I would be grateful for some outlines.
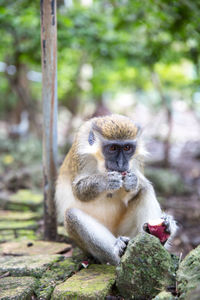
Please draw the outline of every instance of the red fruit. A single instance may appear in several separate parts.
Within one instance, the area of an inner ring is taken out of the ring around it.
[[[166,226],[163,219],[156,219],[158,220],[153,220],[148,223],[148,227],[150,234],[151,234],[159,238],[161,243],[162,243],[166,242],[170,235],[167,231],[166,233]]]
[[[126,176],[127,172],[125,171],[120,173],[123,175],[121,176]]]

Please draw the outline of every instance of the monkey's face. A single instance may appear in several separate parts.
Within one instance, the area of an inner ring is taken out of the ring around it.
[[[136,148],[136,142],[130,141],[117,141],[113,140],[115,141],[107,141],[103,143],[102,147],[102,151],[105,158],[105,166],[108,171],[113,171],[124,172],[129,170],[129,162],[133,155],[134,155]]]

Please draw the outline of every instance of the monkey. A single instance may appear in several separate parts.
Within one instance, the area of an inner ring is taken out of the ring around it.
[[[172,217],[163,214],[159,204],[156,198],[153,186],[144,175],[144,159],[147,153],[145,149],[140,127],[127,117],[120,115],[114,114],[106,116],[93,118],[87,121],[81,126],[76,135],[73,143],[61,166],[58,176],[56,188],[56,199],[58,216],[60,221],[64,221],[65,227],[69,235],[81,249],[90,254],[102,263],[108,263],[114,265],[118,265],[121,257],[124,253],[130,238],[134,238],[139,233],[147,229],[146,223],[150,220],[160,218],[165,220],[166,229],[172,236],[176,230],[175,222]]]

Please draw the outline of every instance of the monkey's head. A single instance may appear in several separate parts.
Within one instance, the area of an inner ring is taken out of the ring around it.
[[[79,147],[81,154],[91,154],[96,157],[97,162],[101,161],[104,168],[108,171],[113,171],[124,172],[130,170],[130,164],[138,154],[141,154],[139,150],[139,135],[140,129],[130,118],[119,115],[110,115],[105,117],[94,118],[88,121],[79,132],[79,141],[82,140],[80,144],[79,142]],[[87,146],[85,146],[85,140],[87,137]]]

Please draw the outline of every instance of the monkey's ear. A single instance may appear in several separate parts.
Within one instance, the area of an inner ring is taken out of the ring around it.
[[[88,138],[88,141],[89,145],[93,146],[91,145],[93,145],[95,141],[95,137],[93,132],[94,131],[90,130]]]

